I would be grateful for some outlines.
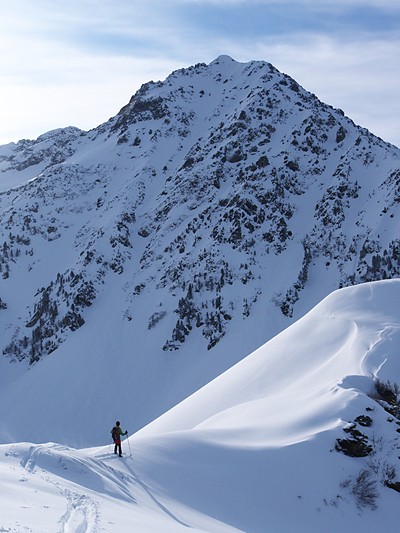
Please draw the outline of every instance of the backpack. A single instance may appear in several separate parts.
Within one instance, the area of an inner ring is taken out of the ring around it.
[[[118,440],[118,429],[115,425],[111,431],[111,435],[114,442],[117,440]]]

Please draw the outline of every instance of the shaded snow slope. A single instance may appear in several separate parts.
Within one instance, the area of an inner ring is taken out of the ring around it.
[[[134,431],[144,426],[245,357],[303,315],[328,294],[339,287],[400,276],[400,154],[399,149],[370,134],[264,61],[241,63],[222,56],[208,65],[200,64],[173,72],[165,81],[145,84],[116,116],[88,133],[72,128],[51,131],[34,141],[23,141],[0,148],[0,442],[27,441],[53,441],[77,447],[99,445],[104,441],[104,429],[121,417]],[[39,412],[41,420],[31,427]]]
[[[248,444],[254,437],[254,445],[282,446],[308,439],[309,436],[337,425],[344,406],[358,393],[353,390],[352,383],[366,393],[372,391],[372,381],[351,376],[366,376],[370,378],[377,375],[383,379],[396,380],[400,373],[400,360],[395,347],[400,335],[400,313],[397,299],[400,289],[400,280],[391,280],[346,288],[333,293],[302,318],[249,356],[156,421],[150,424],[138,434],[146,435],[168,431],[186,430],[223,431],[224,442],[240,443],[243,437]]]
[[[50,531],[119,531],[123,527],[142,532],[177,532],[189,528],[210,533],[240,531],[248,533],[331,533],[357,531],[375,533],[383,527],[390,533],[397,531],[399,493],[385,485],[399,481],[398,449],[400,445],[399,421],[384,409],[385,404],[368,396],[374,391],[373,378],[400,383],[400,309],[400,280],[388,280],[335,291],[296,323],[154,422],[123,442],[125,457],[121,460],[113,455],[111,446],[78,451],[54,444],[37,445],[13,444],[0,446],[1,493],[8,495],[12,486],[13,496],[2,499],[0,505],[0,528],[11,531],[28,529],[34,533]],[[367,457],[349,457],[335,450],[335,445],[349,427],[357,428],[373,451]],[[366,427],[361,421],[368,414],[372,424]]]
[[[176,485],[180,500],[204,512],[212,510],[213,516],[247,532],[350,531],[376,532],[384,522],[389,531],[396,531],[399,493],[384,486],[386,471],[393,467],[399,480],[398,450],[400,445],[399,423],[367,395],[373,392],[373,377],[398,383],[400,379],[400,313],[398,305],[400,282],[393,280],[344,289],[332,294],[303,318],[231,369],[138,433],[136,457],[146,462],[144,468],[154,483],[162,485],[166,495],[172,494],[171,483]],[[374,450],[369,457],[359,458],[347,457],[334,450],[336,439],[347,436],[341,428],[349,426],[357,417],[369,414],[374,422],[370,428],[358,426]],[[369,472],[377,500],[369,505],[362,500],[356,480],[362,471]]]

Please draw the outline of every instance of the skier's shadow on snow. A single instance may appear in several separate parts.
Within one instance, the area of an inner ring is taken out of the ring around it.
[[[124,461],[127,471],[129,471],[138,485],[143,488],[143,489],[157,506],[167,515],[172,519],[181,525],[185,527],[191,527],[190,525],[184,522],[178,518],[161,503],[152,493],[149,487],[142,481],[140,479],[136,473],[131,466],[129,466],[128,462]]]

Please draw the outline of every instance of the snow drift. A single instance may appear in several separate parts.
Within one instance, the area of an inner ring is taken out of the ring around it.
[[[195,531],[221,532],[276,533],[359,531],[374,533],[384,526],[387,531],[396,531],[398,498],[396,490],[400,422],[373,393],[376,379],[394,384],[400,381],[400,309],[400,280],[388,280],[339,290],[330,295],[305,316],[252,354],[123,443],[125,456],[121,461],[110,452],[110,447],[77,450],[53,444],[34,445],[20,444],[0,446],[1,492],[7,494],[13,489],[12,503],[7,497],[1,502],[0,525],[4,530],[59,531],[118,531],[122,526],[141,531],[177,532],[190,527]],[[337,441],[350,429],[361,433],[373,451],[364,457],[348,457],[334,448]],[[361,423],[368,416],[371,422],[368,426]]]

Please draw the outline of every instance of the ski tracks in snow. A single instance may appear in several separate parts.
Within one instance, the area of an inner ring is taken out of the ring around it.
[[[54,455],[53,452],[59,450],[66,450],[65,447],[55,445],[50,446],[37,445],[29,448],[28,452],[19,464],[30,474],[34,474],[41,472],[40,477],[46,482],[54,486],[60,494],[66,501],[66,510],[58,521],[59,527],[56,533],[97,533],[99,530],[100,520],[99,505],[97,501],[87,495],[72,489],[66,488],[48,474],[41,466],[37,465],[38,458],[44,454],[49,456]],[[67,469],[60,456],[58,457],[59,469]]]
[[[175,515],[157,498],[148,485],[143,481],[139,477],[130,464],[131,455],[125,457],[122,461],[119,459],[124,470],[123,476],[126,482],[136,485],[159,510],[170,519],[180,525],[189,528],[193,527],[181,520]],[[96,455],[96,457],[99,461],[110,460],[110,453]],[[108,466],[104,463],[107,468],[112,468]]]
[[[28,481],[35,476],[39,484],[41,492],[48,492],[56,498],[51,505],[53,512],[52,521],[54,533],[98,533],[105,530],[101,517],[101,509],[104,504],[103,497],[122,504],[136,504],[164,516],[178,528],[192,528],[169,509],[146,483],[140,479],[129,458],[119,460],[114,465],[114,458],[107,454],[102,454],[92,457],[84,455],[79,451],[58,444],[50,443],[37,445],[17,445],[8,455],[18,458],[19,465],[24,471],[23,481]],[[50,531],[50,521],[43,531]]]
[[[143,482],[129,465],[125,461],[125,466],[127,470],[133,477],[133,479],[137,485],[143,489],[145,493],[149,496],[153,503],[165,514],[170,518],[182,526],[190,528],[191,526],[178,518],[163,504],[157,499],[151,491],[149,487]]]
[[[67,507],[66,511],[59,521],[60,527],[60,533],[94,533],[98,531],[99,521],[99,514],[98,503],[94,500],[86,495],[83,495],[68,489],[60,489],[60,493],[67,499]]]

